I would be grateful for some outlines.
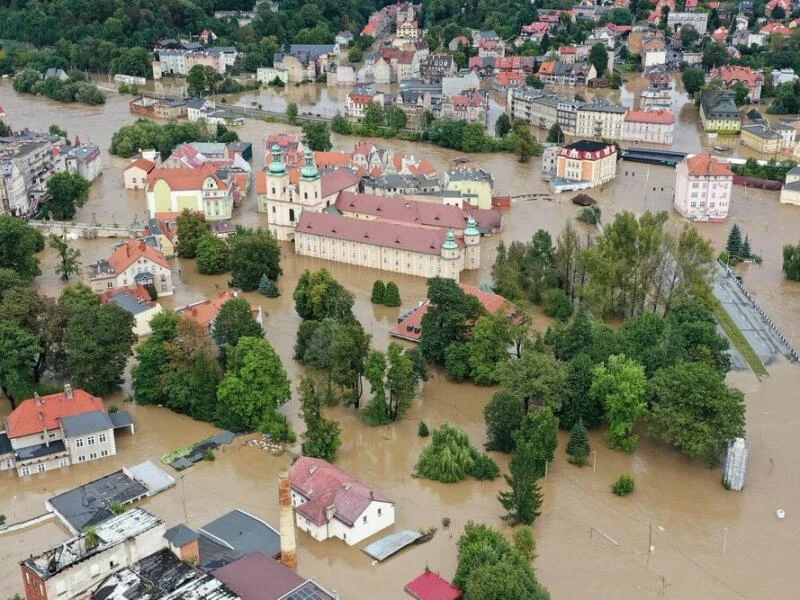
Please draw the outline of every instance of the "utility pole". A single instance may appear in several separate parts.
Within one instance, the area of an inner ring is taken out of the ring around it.
[[[186,505],[185,488],[185,483],[184,476],[182,473],[180,477],[181,481],[182,503],[183,508],[184,524],[188,525],[188,521]]]
[[[726,551],[728,533],[728,529],[727,527],[723,529],[722,554],[725,555]]]

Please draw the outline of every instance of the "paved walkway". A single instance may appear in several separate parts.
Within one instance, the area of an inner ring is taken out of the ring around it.
[[[727,277],[725,267],[719,267],[713,291],[723,307],[728,313],[747,339],[764,365],[768,366],[773,363],[779,354],[790,355],[791,349],[786,341],[781,339],[776,331],[750,298],[744,289],[735,278],[733,272]],[[734,369],[747,369],[747,364],[732,344],[731,349]]]

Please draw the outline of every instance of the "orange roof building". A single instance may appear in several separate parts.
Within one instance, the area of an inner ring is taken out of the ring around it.
[[[118,247],[108,259],[98,261],[89,265],[87,271],[89,285],[95,293],[99,294],[115,288],[124,288],[133,289],[139,286],[152,287],[161,295],[171,295],[173,291],[171,265],[162,252],[148,244],[143,240],[131,240]]]
[[[621,140],[670,145],[673,141],[675,117],[672,111],[663,109],[648,111],[636,111],[630,110],[626,112],[622,127]]]
[[[232,299],[239,297],[241,293],[237,290],[232,291],[225,291],[219,292],[217,298],[211,299],[207,299],[189,304],[182,307],[176,308],[176,312],[182,317],[192,320],[205,327],[213,331],[213,326],[220,309],[227,302]],[[263,311],[260,305],[255,306],[251,305],[251,313],[256,321],[263,326]]]
[[[502,296],[494,293],[485,291],[477,287],[465,284],[459,284],[464,293],[478,298],[488,314],[503,313],[515,326],[523,323],[528,317],[524,312]],[[421,337],[422,319],[431,305],[430,300],[426,299],[415,309],[401,316],[395,326],[391,328],[389,332],[391,336],[417,343]]]
[[[120,427],[129,426],[133,432],[133,425],[129,415],[121,411],[113,415],[109,414],[101,398],[92,395],[82,389],[73,389],[70,384],[65,384],[63,392],[30,398],[23,401],[5,418],[5,431],[0,432],[0,459],[5,469],[15,468],[18,474],[23,477],[116,454],[114,430]]]
[[[727,165],[704,152],[689,156],[676,167],[676,177],[674,203],[675,209],[685,218],[695,221],[723,222],[727,217],[730,207],[734,174]]]
[[[147,207],[151,215],[160,212],[181,212],[186,209],[203,213],[207,220],[226,220],[231,218],[234,203],[235,187],[232,180],[227,183],[220,178],[214,165],[207,163],[197,168],[155,168],[147,175]]]

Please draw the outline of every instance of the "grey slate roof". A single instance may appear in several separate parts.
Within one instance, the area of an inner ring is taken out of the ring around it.
[[[12,447],[9,439],[5,431],[0,432],[0,455],[6,454],[12,452]]]
[[[23,461],[59,453],[64,452],[66,449],[63,440],[56,440],[46,444],[39,444],[18,449],[15,454],[17,459]]]
[[[164,536],[167,541],[172,545],[179,548],[188,543],[199,538],[199,534],[186,525],[181,523],[167,530]]]
[[[800,176],[800,165],[797,165],[787,172],[787,175],[793,175]]]
[[[264,522],[243,511],[236,509],[207,524],[199,530],[200,535],[214,541],[221,540],[234,549],[238,556],[242,556],[251,552],[259,551],[268,556],[276,557],[280,552],[280,534]]]
[[[130,414],[125,411],[118,411],[111,413],[109,413],[109,417],[113,425],[113,428],[116,429],[129,426],[133,424]]]
[[[114,428],[111,420],[106,411],[97,410],[70,416],[66,416],[61,419],[61,423],[67,437],[74,437]]]

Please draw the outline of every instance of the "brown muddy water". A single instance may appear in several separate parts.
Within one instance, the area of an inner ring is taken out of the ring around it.
[[[799,367],[778,361],[764,382],[747,373],[731,373],[729,383],[746,391],[751,460],[745,492],[726,492],[721,486],[719,469],[711,470],[643,437],[638,451],[632,457],[606,449],[599,433],[591,435],[597,454],[596,470],[568,465],[561,447],[544,483],[544,512],[535,524],[538,575],[557,599],[675,599],[797,598],[796,569],[800,555],[800,430]],[[482,410],[494,390],[450,382],[434,374],[404,420],[388,428],[366,428],[351,410],[339,406],[328,413],[342,423],[343,441],[336,463],[397,500],[397,529],[440,527],[433,541],[374,566],[366,555],[337,541],[317,542],[298,532],[299,571],[338,591],[343,599],[404,598],[403,586],[427,566],[450,579],[456,567],[455,543],[466,520],[483,521],[506,530],[495,494],[504,487],[502,481],[438,484],[409,477],[424,442],[416,433],[420,419],[434,427],[449,419],[464,427],[477,445],[485,440]],[[184,520],[196,528],[237,505],[277,525],[277,471],[289,463],[288,456],[276,458],[238,441],[219,452],[217,460],[188,469],[175,488],[145,502],[170,525]],[[165,452],[207,436],[216,429],[157,407],[126,405],[136,424],[136,435],[120,435],[118,456],[22,480],[10,473],[0,474],[0,510],[12,523],[44,512],[45,498],[126,465],[149,459],[157,461]],[[135,119],[127,110],[128,98],[112,96],[104,107],[69,106],[16,94],[7,83],[0,86],[0,101],[12,126],[43,129],[53,122],[101,147],[106,168],[76,220],[126,223],[145,214],[144,194],[122,190],[122,161],[106,154],[113,131]],[[788,334],[800,316],[800,285],[782,280],[780,246],[800,239],[800,209],[778,205],[777,193],[736,189],[730,219],[741,226],[765,264],[743,270],[745,281]],[[299,370],[290,357],[299,319],[293,311],[291,292],[302,269],[325,266],[356,295],[355,312],[380,348],[389,344],[388,329],[401,310],[371,306],[368,293],[379,272],[295,256],[285,245],[280,299],[249,295],[267,310],[266,333],[296,381]],[[607,221],[618,211],[670,210],[673,172],[668,169],[621,163],[616,181],[595,193]],[[58,543],[66,534],[54,521],[3,537],[0,547],[0,598],[21,591],[17,560]],[[548,201],[517,202],[507,220],[502,240],[528,239],[538,227],[555,233],[576,214],[567,194]],[[545,190],[537,162],[522,166],[509,155],[483,155],[476,157],[495,177],[500,195]],[[192,261],[175,261],[176,295],[163,301],[166,307],[201,299],[225,287],[226,276],[199,276]],[[425,157],[442,169],[458,153],[413,143],[379,140],[383,146]],[[264,135],[291,127],[248,121],[239,136],[254,143],[254,166],[262,165]],[[691,151],[701,146],[691,107],[680,110],[677,147]],[[425,281],[396,275],[405,308],[424,298]],[[48,249],[41,258],[43,274],[36,282],[46,293],[57,294],[62,286],[53,271],[54,256]],[[487,282],[498,238],[484,240],[482,269],[465,277],[467,283]],[[112,240],[78,241],[84,264],[107,255]],[[610,493],[610,484],[624,471],[635,476],[638,490],[631,496],[619,499]],[[236,220],[249,225],[263,223],[251,197],[240,210]],[[705,224],[698,228],[719,247],[724,243],[729,226]],[[295,399],[284,410],[297,429],[302,428]],[[354,138],[332,137],[336,149],[352,148]],[[107,400],[121,405],[127,390]],[[774,517],[777,507],[787,511],[784,521]],[[441,528],[442,517],[451,517],[450,530]],[[536,314],[535,326],[546,327],[546,320]],[[504,470],[508,459],[498,454],[497,460]],[[674,213],[670,221],[677,227],[683,223]],[[1,403],[0,416],[9,412],[8,404]]]

